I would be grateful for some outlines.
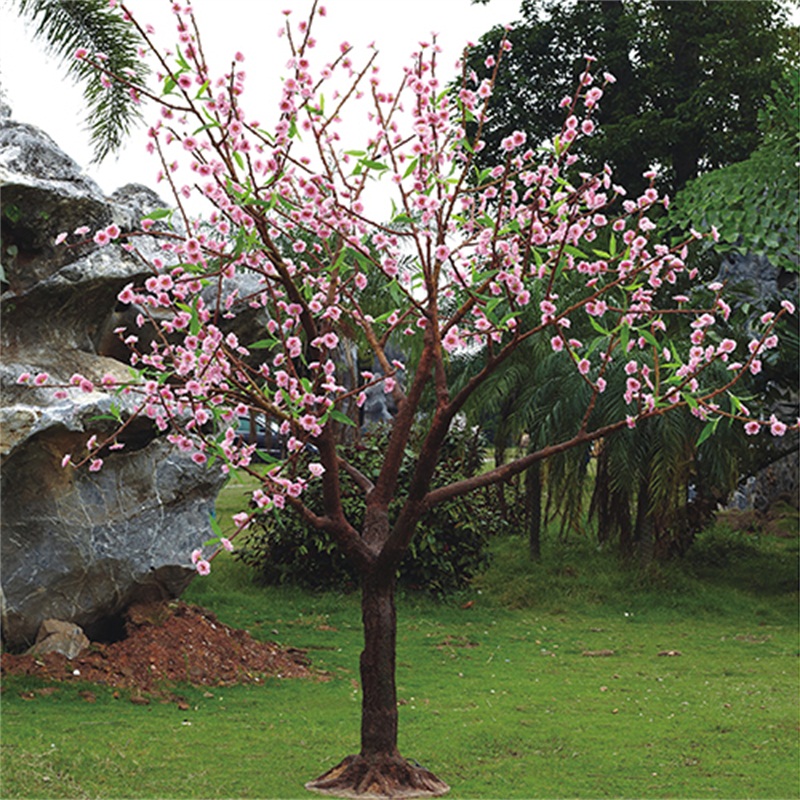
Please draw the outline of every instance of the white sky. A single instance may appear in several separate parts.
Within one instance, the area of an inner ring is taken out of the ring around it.
[[[144,152],[145,129],[137,128],[119,157],[110,156],[100,165],[90,165],[92,152],[84,125],[82,90],[64,76],[64,68],[32,39],[31,26],[23,22],[15,11],[17,0],[0,0],[0,83],[14,120],[39,126],[98,183],[107,195],[128,182],[145,183],[169,200],[165,186],[154,183],[158,164]],[[387,88],[396,88],[410,52],[436,31],[441,49],[442,80],[449,80],[455,73],[453,67],[467,41],[476,41],[491,26],[516,20],[520,0],[493,0],[487,5],[472,5],[470,0],[326,0],[327,16],[316,20],[314,31],[320,47],[336,48],[344,40],[355,46],[353,61],[358,65],[369,54],[365,46],[374,41],[380,52],[378,62]],[[213,75],[225,72],[236,50],[244,52],[248,87],[244,106],[249,118],[259,118],[265,125],[275,118],[275,99],[289,54],[287,42],[276,35],[284,22],[283,9],[293,9],[292,20],[304,20],[311,0],[194,0],[193,4]],[[142,22],[152,21],[163,42],[170,46],[176,41],[167,0],[128,0],[128,5]],[[150,105],[145,118],[156,112]],[[358,141],[346,146],[359,147],[363,142]]]

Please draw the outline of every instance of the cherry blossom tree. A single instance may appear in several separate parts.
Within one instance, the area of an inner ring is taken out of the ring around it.
[[[459,90],[446,90],[435,39],[421,45],[393,86],[382,82],[374,50],[359,65],[346,42],[329,58],[314,37],[326,10],[314,1],[308,18],[293,25],[288,11],[281,31],[289,59],[275,120],[267,126],[245,111],[248,82],[241,53],[233,53],[229,69],[217,77],[207,63],[192,10],[174,4],[179,44],[169,53],[158,46],[153,31],[120,4],[117,12],[135,28],[158,65],[159,91],[139,86],[84,49],[75,54],[159,109],[147,140],[177,204],[172,228],[168,210],[156,211],[129,232],[115,226],[89,233],[99,247],[114,242],[142,257],[151,273],[143,285],[127,285],[118,299],[135,310],[136,326],[117,332],[131,350],[131,381],[79,374],[56,392],[103,390],[120,395],[115,430],[87,440],[85,451],[64,456],[65,468],[102,469],[133,419],[148,418],[174,445],[200,463],[248,472],[260,481],[249,508],[234,517],[237,533],[246,529],[253,513],[292,506],[310,525],[331,535],[361,573],[364,647],[360,660],[362,699],[361,750],[306,786],[338,795],[435,796],[448,791],[442,779],[400,756],[397,745],[395,574],[422,514],[438,503],[508,479],[544,459],[686,406],[712,428],[721,420],[781,436],[788,423],[754,418],[732,391],[741,375],[758,370],[762,353],[775,345],[775,325],[792,307],[763,318],[758,332],[744,344],[717,336],[714,324],[729,313],[720,284],[705,288],[701,308],[691,302],[696,274],[685,266],[688,243],[655,243],[649,212],[666,201],[652,188],[607,212],[624,194],[607,169],[598,174],[581,173],[571,149],[580,136],[592,136],[597,105],[614,76],[593,77],[590,57],[574,94],[562,100],[565,122],[548,143],[529,142],[523,130],[505,138],[499,163],[479,170],[474,165],[507,39],[479,72],[464,69]],[[568,433],[532,452],[476,476],[432,489],[430,480],[449,430],[471,396],[531,337],[539,337],[579,375],[585,404]],[[396,407],[382,469],[373,480],[350,465],[337,450],[368,390],[390,394]],[[236,434],[236,418],[251,411],[271,417],[286,440],[287,457],[264,464]],[[390,517],[402,456],[416,423],[425,428],[412,479],[397,516]],[[369,348],[380,369],[361,372],[355,385],[342,379],[341,353],[356,339]],[[596,412],[613,366],[627,375],[617,420],[601,422]],[[339,491],[343,472],[363,489],[364,523],[360,531],[346,518]],[[482,354],[481,367],[457,388],[448,381],[448,360],[465,349]],[[262,332],[255,341],[243,340],[228,325],[242,310],[263,313]],[[190,556],[199,573],[210,571],[207,546],[231,548],[218,534]],[[388,356],[388,342],[413,342],[416,357],[406,363]],[[321,481],[324,509],[316,512],[303,502],[309,482]],[[375,186],[394,197],[391,215],[372,211]],[[360,114],[360,143],[343,142],[343,121]],[[589,318],[594,337],[579,341],[569,330],[575,318]],[[378,286],[390,309],[371,315],[365,299]],[[202,197],[209,212],[193,219],[187,200]],[[49,385],[47,375],[26,375],[32,385]],[[157,236],[158,255],[141,243]],[[256,285],[238,281],[248,273]]]

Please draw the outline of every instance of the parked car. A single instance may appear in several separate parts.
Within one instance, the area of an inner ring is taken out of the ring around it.
[[[249,444],[255,443],[258,450],[267,453],[276,458],[282,458],[286,453],[285,446],[287,438],[280,433],[278,423],[273,420],[266,420],[263,415],[256,415],[252,428],[250,416],[245,414],[237,417],[237,436],[240,441]],[[304,446],[306,452],[313,455],[319,452],[317,447],[308,443]]]
[[[262,415],[256,415],[251,426],[251,419],[249,415],[239,415],[237,419],[237,438],[242,442],[249,444],[255,444],[258,450],[268,453],[277,458],[282,457],[283,453],[284,438],[279,433],[277,423],[270,420],[268,425]]]

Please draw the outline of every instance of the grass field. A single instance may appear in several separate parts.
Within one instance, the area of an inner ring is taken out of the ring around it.
[[[452,784],[451,798],[615,797],[658,798],[798,798],[798,681],[797,538],[754,540],[717,531],[706,536],[692,562],[641,576],[620,569],[614,558],[579,540],[566,544],[550,541],[542,565],[529,565],[521,539],[497,541],[492,566],[471,591],[444,604],[412,595],[399,598],[398,665],[401,750]],[[223,622],[247,629],[256,636],[307,649],[315,665],[333,675],[328,682],[271,680],[264,685],[206,689],[179,687],[191,707],[181,712],[174,703],[137,706],[93,686],[96,702],[87,704],[74,684],[26,701],[21,694],[44,685],[31,679],[6,679],[2,699],[2,798],[64,798],[303,797],[303,784],[358,748],[360,617],[358,597],[256,587],[242,565],[228,557],[215,560],[211,577],[194,581],[185,598],[212,609]]]

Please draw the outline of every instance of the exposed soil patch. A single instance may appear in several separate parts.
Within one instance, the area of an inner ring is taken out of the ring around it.
[[[256,641],[248,632],[231,628],[221,623],[207,610],[180,602],[132,607],[127,614],[125,639],[111,643],[95,643],[71,661],[61,654],[29,655],[1,654],[0,670],[4,674],[27,674],[57,681],[85,681],[144,692],[157,692],[176,682],[188,682],[195,685],[212,686],[261,682],[265,677],[325,679],[324,673],[312,670],[304,650],[282,649],[276,643]]]

